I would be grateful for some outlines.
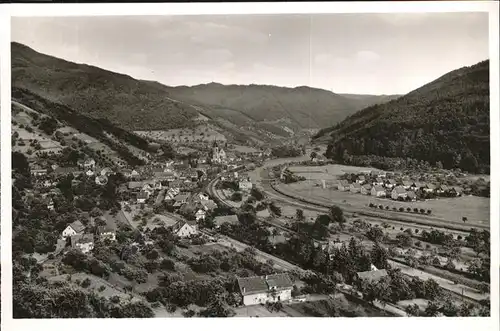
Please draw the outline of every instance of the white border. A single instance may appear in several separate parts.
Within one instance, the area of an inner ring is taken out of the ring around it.
[[[274,328],[284,329],[305,328],[331,328],[348,329],[419,330],[448,328],[453,331],[464,330],[498,330],[499,306],[498,302],[499,292],[499,234],[500,228],[498,223],[500,206],[499,175],[492,169],[497,169],[500,164],[498,145],[500,141],[499,126],[498,33],[498,1],[458,1],[452,2],[439,1],[435,2],[358,2],[326,3],[245,3],[151,4],[30,4],[0,5],[1,24],[0,28],[1,38],[0,53],[2,82],[1,87],[1,136],[2,232],[2,330],[88,330],[93,327],[98,330],[113,327],[124,329],[157,328],[196,328],[201,330],[221,328],[263,330]],[[12,320],[11,285],[12,278],[11,263],[11,182],[10,149],[10,35],[9,16],[77,16],[160,15],[269,14],[359,13],[434,12],[473,12],[490,12],[490,63],[491,181],[491,232],[492,236],[491,311],[492,316],[488,318],[412,318],[411,321],[405,318],[361,318],[351,319],[343,318],[327,319],[301,318],[243,319],[173,319],[123,320],[83,319],[78,320],[58,319],[34,320]]]

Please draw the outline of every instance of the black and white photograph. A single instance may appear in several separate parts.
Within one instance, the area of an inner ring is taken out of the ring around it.
[[[311,317],[496,317],[498,294],[498,282],[490,271],[500,267],[490,242],[497,239],[498,215],[493,216],[489,198],[498,198],[498,188],[493,188],[491,130],[499,121],[490,117],[491,67],[498,58],[491,58],[491,19],[499,20],[486,11],[317,13],[261,14],[18,16],[10,17],[10,122],[12,213],[12,319],[262,317],[266,318]]]

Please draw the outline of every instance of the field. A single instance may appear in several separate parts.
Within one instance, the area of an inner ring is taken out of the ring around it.
[[[134,133],[144,137],[159,141],[180,142],[188,142],[199,141],[212,142],[215,140],[222,141],[226,141],[226,137],[222,134],[216,131],[212,126],[208,125],[200,125],[193,129],[178,129],[166,130],[144,131],[134,131]]]
[[[433,217],[438,217],[443,219],[457,222],[462,221],[462,217],[467,217],[467,224],[471,223],[485,225],[489,225],[489,198],[478,197],[474,196],[468,196],[453,198],[443,198],[419,202],[414,202],[408,203],[395,201],[388,199],[375,198],[357,193],[343,192],[332,189],[325,189],[315,186],[313,181],[304,181],[285,185],[279,186],[290,193],[308,198],[312,198],[320,202],[329,203],[337,203],[357,207],[367,207],[369,203],[388,205],[392,208],[408,207],[415,208],[431,209]]]
[[[371,172],[370,171],[378,169],[372,168],[360,167],[344,165],[334,164],[330,164],[322,166],[295,166],[289,167],[289,170],[300,175],[304,176],[308,173],[315,174],[324,174],[324,177],[320,177],[316,179],[330,179],[333,177],[342,175],[346,173]]]
[[[245,146],[239,145],[235,145],[230,149],[237,152],[244,153],[252,153],[259,152],[258,150],[252,147]]]

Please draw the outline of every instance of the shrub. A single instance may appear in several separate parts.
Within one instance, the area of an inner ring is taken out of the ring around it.
[[[425,209],[420,209],[420,213],[424,214],[425,213]]]
[[[415,234],[419,233],[419,229],[416,229],[414,230]]]
[[[86,278],[82,281],[81,286],[84,288],[86,288],[90,286],[91,284],[91,280],[88,278]]]
[[[404,207],[400,207],[399,210],[400,212],[404,212]]]
[[[420,241],[416,241],[415,244],[416,247],[421,247],[422,243]]]
[[[106,286],[102,285],[98,288],[99,293],[100,292],[101,292],[105,290],[106,288]]]

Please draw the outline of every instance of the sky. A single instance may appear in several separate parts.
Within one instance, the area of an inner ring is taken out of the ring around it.
[[[401,14],[382,14],[255,15],[134,16],[80,17],[12,17],[12,40],[25,44],[40,52],[78,63],[85,63],[128,75],[138,79],[154,80],[170,86],[203,84],[213,82],[225,84],[261,84],[293,87],[308,86],[330,90],[336,93],[377,94],[402,94],[410,92],[452,70],[488,59],[488,13],[419,13]]]

